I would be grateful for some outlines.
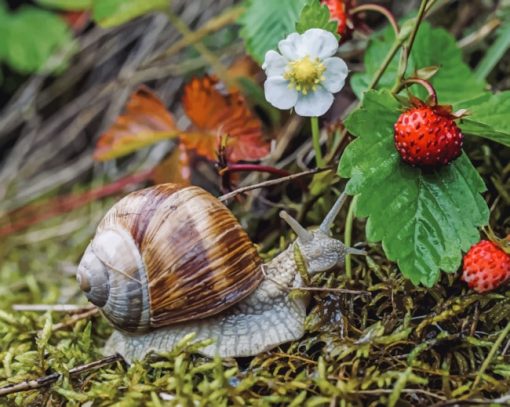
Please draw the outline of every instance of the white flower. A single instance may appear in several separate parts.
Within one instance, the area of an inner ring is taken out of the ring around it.
[[[294,107],[297,114],[301,116],[321,116],[331,107],[334,98],[332,94],[338,92],[343,88],[348,72],[347,64],[340,58],[334,56],[338,48],[338,41],[331,32],[320,29],[310,29],[302,34],[292,33],[278,43],[279,53],[273,50],[267,52],[262,67],[265,71],[267,76],[264,86],[266,99],[274,106],[280,109],[289,109]]]

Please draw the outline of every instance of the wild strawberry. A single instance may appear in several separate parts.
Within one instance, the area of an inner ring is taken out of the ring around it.
[[[326,4],[330,12],[331,18],[332,20],[336,20],[338,23],[337,33],[341,36],[341,41],[345,41],[346,39],[350,38],[354,29],[353,24],[349,17],[349,10],[355,5],[355,0],[320,0],[322,4]]]
[[[461,279],[466,282],[470,288],[479,293],[491,290],[497,287],[510,278],[510,256],[506,253],[496,244],[487,240],[483,240],[471,247],[464,257],[463,264],[463,272]]]
[[[396,148],[405,162],[411,165],[422,166],[429,166],[446,165],[461,155],[463,136],[453,119],[457,118],[451,112],[450,108],[445,106],[429,106],[421,102],[418,106],[409,109],[401,114],[394,126],[394,140]]]

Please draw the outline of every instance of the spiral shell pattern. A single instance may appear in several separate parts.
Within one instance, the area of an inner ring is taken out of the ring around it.
[[[78,271],[80,285],[92,302],[101,307],[106,317],[117,327],[128,332],[138,332],[191,320],[200,319],[217,314],[243,299],[255,289],[263,279],[260,259],[248,236],[228,209],[210,194],[198,187],[184,187],[173,184],[163,184],[129,194],[110,209],[98,226],[96,235],[86,252]],[[126,234],[131,242],[114,244],[117,235],[124,239]],[[104,297],[105,293],[116,296],[113,302]],[[102,275],[97,259],[107,274]],[[99,297],[94,301],[91,293],[96,293]],[[100,275],[92,278],[95,269]],[[139,253],[125,253],[137,249]]]

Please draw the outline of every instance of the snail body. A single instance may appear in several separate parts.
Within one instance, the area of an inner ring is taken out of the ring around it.
[[[89,300],[97,306],[116,329],[105,346],[105,354],[118,353],[129,361],[143,358],[147,353],[167,351],[183,337],[194,332],[196,339],[214,338],[214,343],[200,350],[205,355],[226,357],[249,356],[268,350],[282,343],[298,339],[303,335],[308,296],[289,296],[289,291],[303,286],[295,253],[296,245],[309,274],[324,271],[342,264],[346,253],[360,252],[344,246],[341,241],[329,237],[329,230],[344,200],[344,195],[337,201],[317,231],[309,232],[286,213],[281,214],[298,235],[297,240],[271,261],[263,265],[253,244],[229,210],[213,196],[198,187],[183,187],[172,184],[163,184],[129,194],[110,209],[101,222],[78,267],[77,278],[81,288]]]

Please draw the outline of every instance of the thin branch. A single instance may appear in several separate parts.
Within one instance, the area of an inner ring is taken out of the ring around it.
[[[61,377],[61,373],[55,373],[33,380],[27,380],[20,383],[8,385],[0,388],[0,396],[5,396],[9,394],[37,389],[48,386],[56,382]],[[70,376],[75,376],[82,373],[96,370],[113,363],[124,360],[119,354],[115,354],[90,363],[78,366],[68,371]]]
[[[96,308],[91,305],[87,306],[70,304],[56,304],[52,305],[46,304],[15,304],[11,306],[14,311],[39,312],[44,312],[48,311],[57,312],[79,312],[81,313]]]
[[[290,175],[288,171],[270,166],[258,164],[233,163],[232,163],[223,168],[219,169],[219,175],[223,175],[230,172],[264,172],[273,174],[281,176],[286,176]]]
[[[77,322],[83,319],[86,319],[92,316],[99,314],[99,308],[94,307],[94,308],[87,311],[79,314],[75,314],[65,321],[52,325],[52,331],[55,331],[72,326]]]
[[[285,182],[294,180],[306,176],[311,175],[328,170],[332,169],[332,166],[321,168],[316,168],[287,176],[275,179],[262,182],[237,189],[229,193],[223,195],[217,198],[222,202],[224,202],[238,195],[251,190],[257,189],[280,184]]]

